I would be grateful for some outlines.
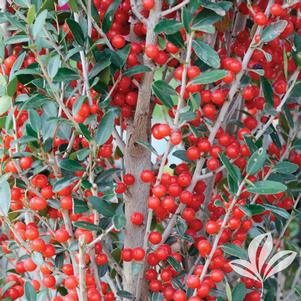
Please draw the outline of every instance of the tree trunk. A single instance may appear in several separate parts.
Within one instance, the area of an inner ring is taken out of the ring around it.
[[[130,186],[125,194],[125,214],[126,218],[124,247],[129,248],[142,247],[144,239],[146,224],[139,226],[135,226],[131,224],[130,219],[131,215],[135,212],[141,212],[144,216],[145,223],[147,219],[147,200],[149,196],[149,185],[141,182],[140,177],[141,172],[146,169],[151,169],[151,152],[147,149],[137,143],[138,139],[149,143],[151,139],[151,89],[154,76],[154,71],[146,73],[139,89],[138,98],[134,119],[127,124],[127,132],[125,152],[124,156],[125,172],[133,174],[136,180],[134,185]],[[151,12],[147,21],[147,28],[146,45],[156,43],[157,36],[154,32],[154,28],[159,21],[161,8],[161,1],[157,0],[155,7]],[[135,296],[139,273],[134,273],[131,262],[124,262],[123,273],[123,289],[131,293]],[[146,282],[142,282],[142,293],[141,300],[147,300],[147,295],[148,291]],[[148,57],[144,56],[144,64],[152,69],[154,68],[152,61]]]

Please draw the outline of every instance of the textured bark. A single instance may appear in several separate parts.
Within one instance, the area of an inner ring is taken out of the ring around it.
[[[130,218],[133,213],[137,211],[143,213],[146,221],[147,215],[147,201],[149,194],[149,185],[142,183],[140,179],[141,172],[146,169],[151,169],[151,152],[136,142],[139,140],[150,142],[151,136],[151,88],[154,76],[154,72],[146,72],[138,94],[138,100],[134,120],[127,123],[127,130],[126,145],[124,155],[125,172],[133,174],[136,179],[135,184],[129,188],[125,194],[125,212],[126,220],[124,248],[134,248],[143,245],[145,230],[145,225],[139,227],[131,225]],[[156,35],[154,32],[154,28],[159,21],[161,8],[161,1],[156,0],[156,6],[151,12],[147,22],[147,28],[146,45],[151,44],[156,42]],[[123,289],[135,295],[138,278],[138,273],[134,274],[132,270],[132,263],[124,262]],[[147,288],[146,283],[142,283],[142,293],[141,300],[147,300]],[[145,56],[143,64],[153,69],[152,61]]]

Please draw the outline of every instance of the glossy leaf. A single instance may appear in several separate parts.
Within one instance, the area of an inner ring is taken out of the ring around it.
[[[63,81],[70,81],[79,79],[80,77],[79,73],[71,69],[65,68],[59,68],[59,69],[55,77],[54,76],[54,81],[60,82]]]
[[[239,169],[233,164],[229,161],[229,160],[224,154],[220,153],[219,154],[220,160],[221,160],[223,164],[226,168],[232,178],[237,182],[239,182],[241,179],[241,175]]]
[[[247,258],[247,254],[245,250],[242,248],[236,245],[229,243],[227,243],[222,245],[222,248],[225,253],[238,258],[245,259]]]
[[[183,24],[179,22],[174,19],[162,19],[155,27],[154,31],[158,34],[161,33],[169,34],[173,34],[179,31],[183,26]]]
[[[265,99],[265,102],[273,106],[274,106],[273,89],[270,83],[266,78],[261,76],[260,78],[262,90],[263,90],[263,94]]]
[[[91,223],[83,221],[78,221],[73,223],[75,227],[88,230],[91,231],[98,231],[100,228],[97,226]]]
[[[34,288],[30,282],[26,281],[24,287],[25,296],[27,301],[35,301],[37,300],[37,296],[36,292]]]
[[[206,71],[200,74],[200,75],[193,79],[191,83],[194,84],[204,84],[202,85],[213,83],[222,79],[226,76],[228,72],[225,70],[215,70],[211,71]]]
[[[110,137],[113,131],[114,127],[115,114],[113,110],[110,110],[106,112],[102,118],[101,121],[98,126],[96,133],[95,140],[98,146],[100,146],[104,144]]]
[[[120,4],[121,2],[121,0],[113,0],[110,5],[105,14],[102,25],[102,30],[103,28],[104,33],[107,33],[110,28],[113,21],[114,16],[115,12]]]
[[[77,180],[79,179],[76,177],[65,177],[55,182],[53,186],[53,191],[56,192],[60,191],[65,188],[72,184]]]
[[[138,65],[127,69],[123,74],[125,76],[132,76],[136,74],[142,74],[140,73],[150,72],[151,70],[150,68],[144,65]]]
[[[211,26],[215,23],[221,20],[222,17],[210,10],[206,9],[203,9],[194,19],[192,25],[192,30],[201,30],[201,28],[203,28],[207,26]]]
[[[180,272],[182,269],[180,264],[174,257],[170,256],[168,256],[167,259],[168,264],[169,264],[176,270],[174,271]]]
[[[11,200],[11,190],[8,182],[4,179],[2,179],[0,183],[0,215],[2,215],[7,216],[9,211]]]
[[[10,96],[6,95],[0,97],[0,115],[1,115],[7,112],[10,107],[11,107],[12,99]]]
[[[248,160],[246,170],[249,175],[253,175],[257,173],[260,169],[264,167],[264,164],[267,158],[267,154],[265,149],[261,148],[254,153],[252,155]]]
[[[123,298],[132,300],[134,298],[132,294],[129,292],[124,290],[121,290],[117,291],[117,294],[118,296]]]
[[[89,208],[87,204],[87,202],[77,199],[73,199],[73,210],[74,214],[78,214],[86,212],[90,209]]]
[[[299,167],[297,166],[299,165],[286,161],[282,162],[277,163],[273,169],[274,172],[277,172],[283,174],[291,174],[297,171]]]
[[[59,167],[68,171],[76,172],[77,171],[84,171],[87,169],[84,167],[77,161],[69,159],[64,159],[59,162]]]
[[[168,84],[164,81],[162,80],[158,80],[153,83],[152,88],[153,92],[166,107],[172,108],[173,106],[173,102],[171,98],[171,95],[177,95],[176,91]]]
[[[265,28],[264,28],[262,33],[261,36],[261,42],[266,43],[273,40],[279,36],[284,30],[288,23],[286,20],[279,20],[279,21],[272,23]]]
[[[286,191],[287,190],[287,186],[279,182],[272,181],[266,180],[262,180],[264,181],[259,181],[247,186],[247,191],[251,192],[252,193],[263,194],[267,194],[267,195],[271,194],[275,194]]]
[[[207,65],[217,69],[218,68],[220,67],[220,60],[219,56],[215,50],[210,46],[204,42],[200,40],[194,40],[192,44],[193,46],[193,48],[197,56]]]
[[[34,39],[37,39],[39,35],[43,32],[43,28],[45,25],[46,20],[48,11],[47,10],[43,10],[37,17],[33,25],[32,30],[32,35]]]
[[[229,1],[224,1],[217,3],[207,0],[198,0],[199,4],[203,7],[209,9],[213,11],[217,14],[221,16],[225,16],[227,11],[231,8],[233,4]]]
[[[91,204],[95,210],[96,210],[101,214],[104,216],[109,217],[113,217],[115,213],[115,209],[112,204],[106,201],[102,198],[97,197],[93,196],[91,196],[87,198]]]
[[[232,297],[233,301],[244,300],[245,295],[247,294],[247,290],[244,284],[245,283],[239,282],[234,288],[232,292]]]
[[[69,18],[69,19],[66,20],[66,22],[70,30],[75,41],[81,46],[83,46],[85,44],[85,40],[83,32],[79,24],[74,20]]]
[[[290,218],[290,214],[284,209],[270,204],[265,204],[263,205],[262,205],[265,209],[270,211],[275,214],[285,219],[286,219]]]
[[[116,214],[118,215],[114,215],[112,221],[115,229],[120,230],[125,226],[126,220],[124,215],[122,214]]]

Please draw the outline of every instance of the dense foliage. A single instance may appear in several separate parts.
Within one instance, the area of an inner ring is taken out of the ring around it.
[[[297,300],[301,293],[301,267],[298,253],[301,242],[299,225],[301,216],[298,206],[301,190],[300,170],[301,164],[301,75],[301,2],[292,0],[224,1],[200,0],[74,0],[66,1],[38,0],[2,1],[0,52],[0,177],[0,300],[99,301],[129,300],[144,301],[222,301]],[[241,276],[232,259],[247,259],[248,244],[254,253],[247,276]],[[274,273],[269,273],[266,260],[274,254],[289,267],[284,272],[279,266]],[[262,244],[249,243],[262,233]]]

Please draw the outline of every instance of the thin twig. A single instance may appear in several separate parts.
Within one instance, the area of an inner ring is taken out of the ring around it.
[[[186,5],[191,1],[189,0],[184,0],[184,1],[169,9],[164,11],[162,11],[161,16],[165,16],[170,14],[180,9]]]
[[[79,300],[82,301],[87,301],[86,284],[86,280],[85,275],[86,277],[85,266],[85,253],[86,251],[85,238],[82,234],[79,238]]]

